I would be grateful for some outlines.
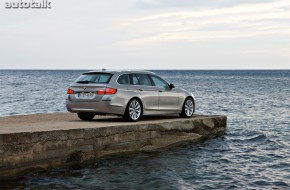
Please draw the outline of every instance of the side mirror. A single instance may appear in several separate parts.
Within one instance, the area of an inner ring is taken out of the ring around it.
[[[170,90],[171,89],[175,88],[174,84],[171,83],[169,86]]]

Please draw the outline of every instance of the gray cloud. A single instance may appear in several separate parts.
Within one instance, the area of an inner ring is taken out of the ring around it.
[[[253,3],[260,3],[271,2],[271,0],[205,0],[156,0],[137,0],[135,4],[136,8],[145,9],[162,9],[175,8],[173,9],[180,8],[216,8],[233,6],[242,4]]]
[[[34,69],[93,69],[97,68],[144,69],[215,69],[240,68],[244,69],[251,68],[289,68],[290,54],[289,49],[290,29],[289,24],[290,16],[288,0],[266,1],[239,1],[211,0],[207,1],[163,0],[156,1],[152,0],[143,1],[129,0],[120,1],[112,0],[100,1],[82,0],[64,0],[60,1],[53,1],[51,10],[8,10],[4,9],[0,11],[0,69],[11,68]]]

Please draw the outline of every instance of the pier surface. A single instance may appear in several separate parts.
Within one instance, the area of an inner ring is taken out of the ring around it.
[[[224,133],[226,129],[226,116],[219,116],[195,115],[191,118],[186,119],[175,116],[158,116],[146,117],[137,122],[125,122],[121,117],[107,116],[96,116],[93,121],[82,121],[77,118],[76,114],[68,113],[54,113],[52,114],[39,114],[4,117],[0,118],[0,179],[17,176],[32,170],[45,169],[65,165],[69,165],[95,159],[104,156],[114,154],[141,151],[153,151],[167,147],[182,142],[195,142],[220,135]]]

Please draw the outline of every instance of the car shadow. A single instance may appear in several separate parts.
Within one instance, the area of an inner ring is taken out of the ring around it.
[[[100,117],[96,116],[91,122],[120,122],[127,123],[125,122],[133,123],[135,122],[131,122],[127,121],[120,116],[98,116]],[[141,122],[151,121],[164,120],[177,119],[181,117],[177,114],[175,115],[165,115],[159,116],[161,115],[155,116],[144,116],[136,123]]]
[[[112,122],[127,123],[135,123],[151,121],[158,121],[176,119],[188,119],[186,118],[182,118],[177,114],[174,114],[170,115],[165,115],[143,116],[139,121],[135,122],[130,122],[125,120],[122,116],[106,115],[96,115],[94,119],[91,121],[85,121],[78,119],[74,120],[74,122],[100,122],[104,123],[108,122],[108,123]],[[194,114],[192,117],[192,118],[196,117],[200,117],[202,115]]]

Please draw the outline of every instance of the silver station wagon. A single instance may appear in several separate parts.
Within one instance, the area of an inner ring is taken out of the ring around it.
[[[152,72],[146,71],[118,71],[100,70],[98,71],[92,71],[84,73],[74,82],[70,86],[67,91],[66,107],[69,112],[77,113],[78,117],[83,120],[92,120],[95,115],[112,114],[122,116],[129,121],[137,121],[144,115],[180,114],[181,117],[188,118],[192,116],[195,110],[195,100],[193,94],[185,90],[177,88],[172,84],[167,83],[166,81]]]

